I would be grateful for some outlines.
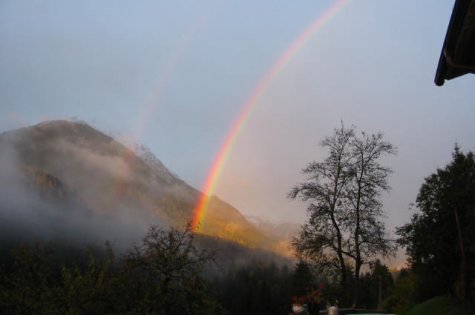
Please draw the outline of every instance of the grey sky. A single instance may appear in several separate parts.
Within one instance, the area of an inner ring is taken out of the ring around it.
[[[149,147],[172,171],[197,188],[202,185],[214,157],[241,107],[260,79],[290,44],[332,1],[60,1],[4,1],[0,2],[0,127],[2,131],[50,119],[75,117],[116,135],[132,137]],[[285,198],[289,188],[303,179],[299,171],[306,163],[325,157],[318,142],[342,121],[368,132],[383,131],[389,141],[398,147],[399,154],[386,161],[395,171],[390,181],[393,188],[385,203],[389,228],[400,225],[410,218],[409,203],[413,202],[424,177],[448,162],[454,143],[458,142],[464,150],[475,150],[475,75],[467,76],[448,82],[440,89],[432,81],[454,1],[410,0],[353,0],[318,31],[277,76],[260,100],[237,140],[217,187],[217,195],[229,202],[246,214],[262,216],[271,220],[302,222],[305,217],[305,205]]]

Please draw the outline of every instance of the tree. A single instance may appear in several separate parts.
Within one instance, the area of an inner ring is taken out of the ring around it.
[[[419,299],[426,299],[435,295],[451,291],[464,300],[468,295],[470,275],[474,272],[475,256],[475,158],[472,152],[464,155],[456,145],[453,153],[451,162],[443,169],[439,169],[433,174],[426,178],[419,191],[416,201],[416,205],[419,211],[412,216],[411,221],[398,229],[399,238],[398,242],[405,247],[413,271],[417,274],[419,281],[418,291]]]
[[[354,306],[358,303],[359,287],[359,278],[362,265],[369,262],[368,258],[374,257],[379,254],[387,256],[393,248],[387,237],[384,224],[380,219],[383,215],[382,204],[380,200],[381,193],[390,189],[387,178],[391,171],[388,167],[383,166],[378,162],[384,155],[396,153],[394,147],[388,142],[383,140],[383,133],[368,135],[363,132],[360,137],[353,137],[351,145],[353,159],[350,172],[352,179],[349,185],[346,198],[349,205],[349,219],[343,222],[347,225],[346,229],[350,231],[349,244],[349,255],[354,262],[354,275],[355,279],[353,301]]]
[[[81,247],[71,247],[60,244],[49,244],[45,246],[39,243],[34,247],[27,245],[15,246],[3,256],[0,265],[0,314],[178,314],[223,314],[224,312],[211,293],[207,282],[203,277],[201,269],[211,256],[208,252],[196,248],[193,241],[194,237],[189,228],[162,230],[152,226],[141,244],[126,254],[118,261],[114,261],[112,249],[107,246],[106,251],[92,247],[86,250]]]
[[[292,278],[287,266],[280,268],[273,264],[268,265],[264,263],[255,261],[249,264],[241,266],[233,270],[229,270],[226,274],[215,279],[215,285],[217,288],[219,299],[230,315],[244,314],[249,315],[287,314],[290,308],[291,296],[295,294],[295,291],[291,290]]]
[[[177,229],[161,230],[156,226],[152,226],[144,238],[141,246],[137,246],[126,255],[123,273],[124,279],[120,282],[128,287],[122,288],[127,291],[133,290],[132,294],[138,295],[131,299],[138,301],[132,312],[162,314],[213,314],[221,311],[217,303],[209,295],[206,281],[202,277],[202,268],[213,258],[212,254],[205,250],[199,250],[194,244],[195,236],[188,224],[187,229]]]
[[[417,276],[412,272],[406,269],[401,269],[396,279],[394,286],[391,291],[389,296],[381,303],[380,307],[382,311],[389,313],[399,314],[403,314],[407,312],[415,303]]]
[[[54,277],[51,268],[49,268],[50,260],[50,250],[38,242],[35,246],[22,245],[10,251],[12,261],[11,266],[5,265],[0,266],[0,313],[5,314],[31,314],[36,312],[46,314],[60,314],[60,308],[56,305],[52,305],[51,301],[58,299],[58,282]]]
[[[293,295],[300,296],[304,296],[307,292],[308,288],[315,285],[315,277],[312,273],[310,268],[309,268],[308,264],[301,260],[296,264],[294,273],[292,275],[292,287]]]
[[[373,262],[369,263],[370,270],[361,277],[360,304],[365,308],[380,308],[383,300],[387,298],[394,285],[394,282],[391,274],[387,266],[381,263],[381,262],[378,258]]]
[[[340,284],[347,301],[349,300],[350,277],[354,277],[355,281],[352,303],[356,304],[358,300],[358,285],[361,266],[377,255],[386,255],[390,252],[391,244],[381,219],[383,213],[380,198],[383,191],[389,190],[387,178],[391,171],[379,163],[380,159],[386,155],[395,153],[394,147],[383,139],[383,134],[368,135],[363,133],[358,137],[353,126],[347,130],[342,123],[341,127],[335,130],[333,136],[324,138],[321,145],[328,150],[328,157],[322,162],[311,162],[302,172],[308,176],[308,180],[294,187],[289,194],[291,199],[299,198],[303,201],[311,201],[307,208],[309,215],[307,223],[302,226],[299,236],[293,242],[297,255],[313,261],[326,272],[337,272],[340,277]]]

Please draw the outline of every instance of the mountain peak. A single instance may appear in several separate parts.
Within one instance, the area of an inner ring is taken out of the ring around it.
[[[87,124],[79,121],[53,120],[0,134],[0,152],[13,152],[15,167],[19,170],[32,170],[24,176],[33,178],[30,182],[43,184],[45,189],[60,187],[75,197],[70,201],[78,204],[76,208],[83,207],[95,215],[108,215],[129,224],[138,224],[142,227],[152,224],[182,226],[193,217],[195,207],[201,195],[199,191],[195,189],[169,171],[150,149],[140,145],[124,145]],[[252,224],[235,208],[213,195],[200,233],[219,237],[251,247],[272,248],[273,243],[264,232]]]
[[[92,131],[96,133],[102,133],[97,130],[84,121],[74,120],[59,119],[57,120],[50,120],[44,121],[32,126],[25,128],[32,128],[38,130],[50,130],[66,132],[69,131],[87,131],[91,132]]]

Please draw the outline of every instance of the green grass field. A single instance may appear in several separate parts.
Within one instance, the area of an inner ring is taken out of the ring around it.
[[[475,315],[475,309],[473,304],[468,303],[464,303],[452,298],[442,296],[433,298],[415,306],[403,315]]]

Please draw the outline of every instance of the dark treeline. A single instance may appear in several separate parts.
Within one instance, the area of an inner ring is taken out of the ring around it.
[[[134,247],[119,257],[115,257],[114,251],[108,246],[104,249],[93,248],[85,249],[57,244],[42,245],[41,243],[3,248],[0,277],[0,314],[221,314],[225,313],[217,301],[208,281],[202,277],[202,270],[213,256],[205,250],[198,250],[194,244],[194,236],[189,229],[182,230],[172,229],[165,231],[152,226],[140,245]]]
[[[224,276],[214,280],[215,286],[218,290],[218,298],[224,308],[228,311],[230,315],[239,314],[288,314],[290,310],[291,299],[293,288],[291,280],[292,274],[290,270],[286,267],[280,268],[273,264],[265,265],[254,263],[227,272]]]
[[[314,273],[313,268],[302,262],[292,266],[259,260],[250,261],[228,268],[220,268],[221,274],[208,273],[209,266],[213,266],[215,254],[197,247],[194,234],[187,230],[162,230],[152,227],[139,245],[122,254],[115,253],[110,246],[88,248],[56,242],[2,246],[0,260],[0,314],[220,314],[289,314],[293,299],[308,299],[309,288],[320,286],[322,308],[329,299],[335,301],[338,295],[338,288]],[[364,287],[375,287],[373,283],[379,279],[375,272],[371,271],[362,277]],[[363,299],[369,306],[378,304],[377,290],[369,290]]]
[[[162,230],[153,225],[140,244],[118,255],[108,244],[104,247],[66,244],[67,242],[5,243],[0,246],[0,314],[219,314],[287,314],[290,309],[292,292],[298,287],[304,287],[309,282],[300,283],[293,280],[294,272],[281,261],[272,262],[272,255],[256,251],[255,260],[241,261],[231,264],[221,256],[228,254],[228,261],[232,256],[244,259],[251,249],[241,249],[227,242],[222,244],[207,238],[196,238],[189,228]],[[210,251],[204,247],[220,251]]]
[[[473,303],[475,295],[475,184],[475,157],[473,152],[463,153],[457,145],[452,154],[452,159],[445,167],[438,169],[425,179],[419,190],[415,205],[415,210],[410,222],[396,229],[399,236],[398,243],[405,248],[408,259],[408,268],[401,270],[396,282],[388,297],[381,304],[382,309],[399,314],[403,314],[409,311],[412,306],[437,297],[445,298],[447,302],[457,306],[464,305],[468,307],[462,314],[473,314]]]
[[[443,168],[438,169],[432,174],[426,178],[419,191],[415,205],[417,210],[412,216],[411,221],[398,229],[399,243],[405,247],[412,273],[414,274],[414,298],[418,301],[423,301],[434,296],[448,294],[463,300],[474,300],[475,296],[475,159],[473,152],[463,153],[457,145],[452,154],[452,161]]]

